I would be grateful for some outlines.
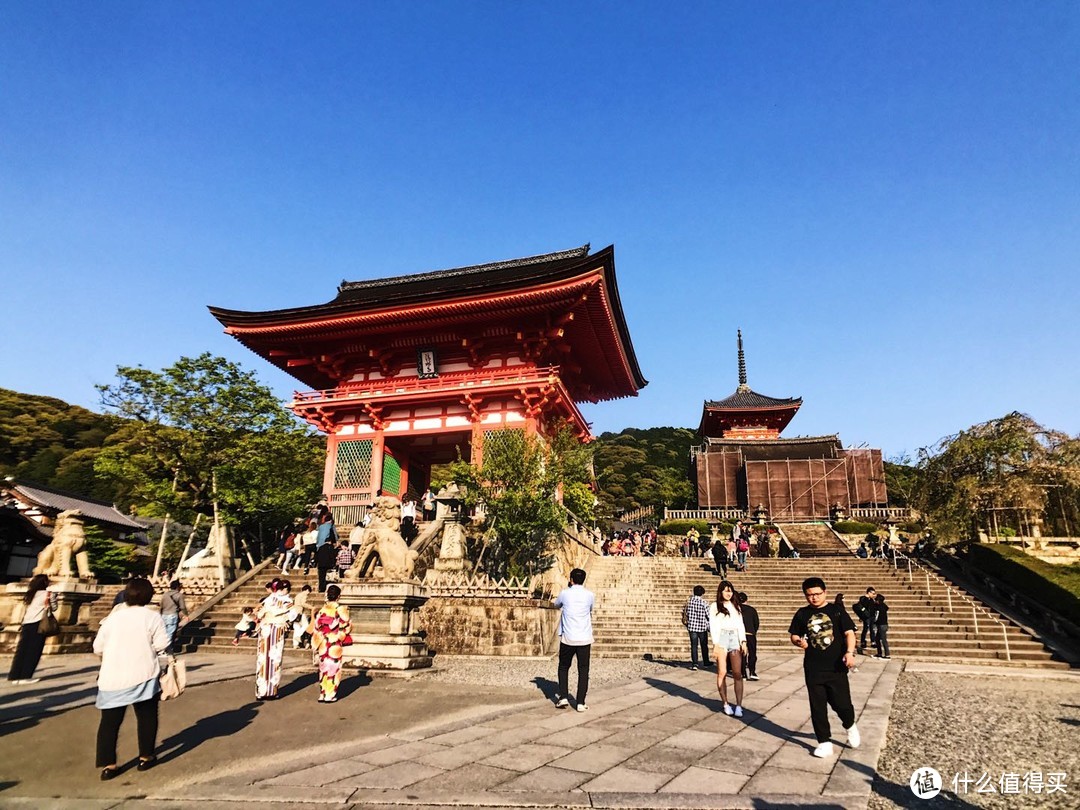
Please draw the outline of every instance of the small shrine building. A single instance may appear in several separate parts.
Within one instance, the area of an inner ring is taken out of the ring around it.
[[[802,398],[774,398],[754,392],[748,385],[741,330],[738,334],[738,388],[722,400],[705,401],[699,430],[703,443],[691,450],[691,465],[696,484],[699,509],[731,510],[746,514],[763,507],[773,521],[792,521],[830,518],[839,509],[849,512],[854,507],[884,507],[887,503],[882,452],[878,449],[844,449],[838,435],[786,438],[780,436],[802,405]]]
[[[288,407],[329,437],[323,489],[338,523],[356,523],[380,489],[388,493],[421,493],[429,485],[431,466],[461,458],[481,464],[485,437],[511,428],[544,438],[560,423],[568,423],[583,442],[593,438],[577,405],[633,396],[647,383],[640,371],[623,314],[616,282],[613,245],[592,254],[588,245],[570,250],[519,259],[410,275],[341,283],[335,298],[325,304],[261,312],[209,308],[235,339],[313,390],[298,392]]]

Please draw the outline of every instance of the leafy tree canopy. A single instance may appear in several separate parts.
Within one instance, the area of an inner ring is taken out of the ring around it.
[[[115,384],[98,386],[104,406],[127,421],[95,459],[95,472],[126,487],[138,505],[151,514],[167,512],[187,520],[195,513],[213,514],[215,474],[218,500],[223,520],[236,523],[281,522],[292,518],[319,495],[324,453],[323,442],[288,413],[256,376],[228,360],[205,353],[195,358],[183,358],[159,372],[137,367],[119,367]]]
[[[947,542],[972,539],[980,529],[989,532],[1007,525],[1015,526],[1026,534],[1031,520],[1044,515],[1052,530],[1070,532],[1077,524],[1080,489],[1080,440],[1042,426],[1025,414],[1014,412],[1000,418],[976,425],[920,451],[918,467],[920,474],[914,493],[914,505],[931,518],[933,527],[940,540]]]
[[[546,443],[519,430],[509,429],[491,433],[483,445],[483,464],[479,467],[460,461],[451,465],[450,473],[455,481],[467,487],[467,501],[470,506],[482,504],[485,515],[484,526],[487,541],[477,554],[477,561],[492,576],[522,576],[544,570],[549,564],[550,538],[564,528],[566,515],[557,502],[557,494],[561,485],[568,508],[584,521],[592,520],[592,494],[586,485],[591,476],[591,448],[580,443],[569,429],[563,427]]]

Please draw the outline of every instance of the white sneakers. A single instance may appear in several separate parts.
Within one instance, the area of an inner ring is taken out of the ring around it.
[[[743,710],[741,706],[737,705],[734,709],[734,715],[737,719],[743,717]]]
[[[847,743],[850,748],[855,749],[859,748],[861,744],[861,735],[855,723],[849,728],[847,730]]]
[[[861,743],[861,735],[856,725],[854,724],[847,729],[847,744],[849,748],[856,749],[860,747]],[[832,741],[826,741],[818,745],[813,752],[813,756],[823,758],[832,756],[834,752]]]
[[[578,705],[577,703],[576,710],[579,712],[585,712],[588,708],[587,704],[583,703],[579,703]]]
[[[725,702],[723,705],[723,710],[726,715],[730,716],[734,715],[734,711],[731,705]]]
[[[567,698],[563,697],[558,697],[556,704],[556,708],[567,708],[569,705]]]

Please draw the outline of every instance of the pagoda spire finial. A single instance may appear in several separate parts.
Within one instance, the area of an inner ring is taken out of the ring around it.
[[[739,389],[748,389],[746,367],[742,338],[741,329],[737,331],[738,337],[737,341],[738,345],[738,359],[739,381]]]

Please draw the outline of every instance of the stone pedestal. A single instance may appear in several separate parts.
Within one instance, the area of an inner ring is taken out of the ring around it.
[[[56,595],[57,607],[54,613],[62,629],[58,635],[46,638],[44,654],[91,652],[95,633],[88,626],[88,606],[103,596],[104,588],[96,583],[69,578],[52,581],[49,586],[50,592]],[[19,606],[26,592],[28,581],[7,584],[0,601],[2,605],[0,612],[5,628],[0,635],[0,652],[14,652],[17,645],[20,626],[11,622],[22,616]]]
[[[339,601],[350,610],[353,644],[344,649],[344,662],[346,666],[368,669],[410,670],[431,667],[432,660],[424,639],[420,636],[417,618],[418,611],[428,600],[426,590],[416,582],[361,581],[340,583],[341,596]]]
[[[434,566],[436,571],[443,572],[463,572],[471,568],[466,559],[465,553],[466,543],[466,535],[464,526],[459,521],[459,516],[456,514],[448,517],[443,527],[440,550]]]

